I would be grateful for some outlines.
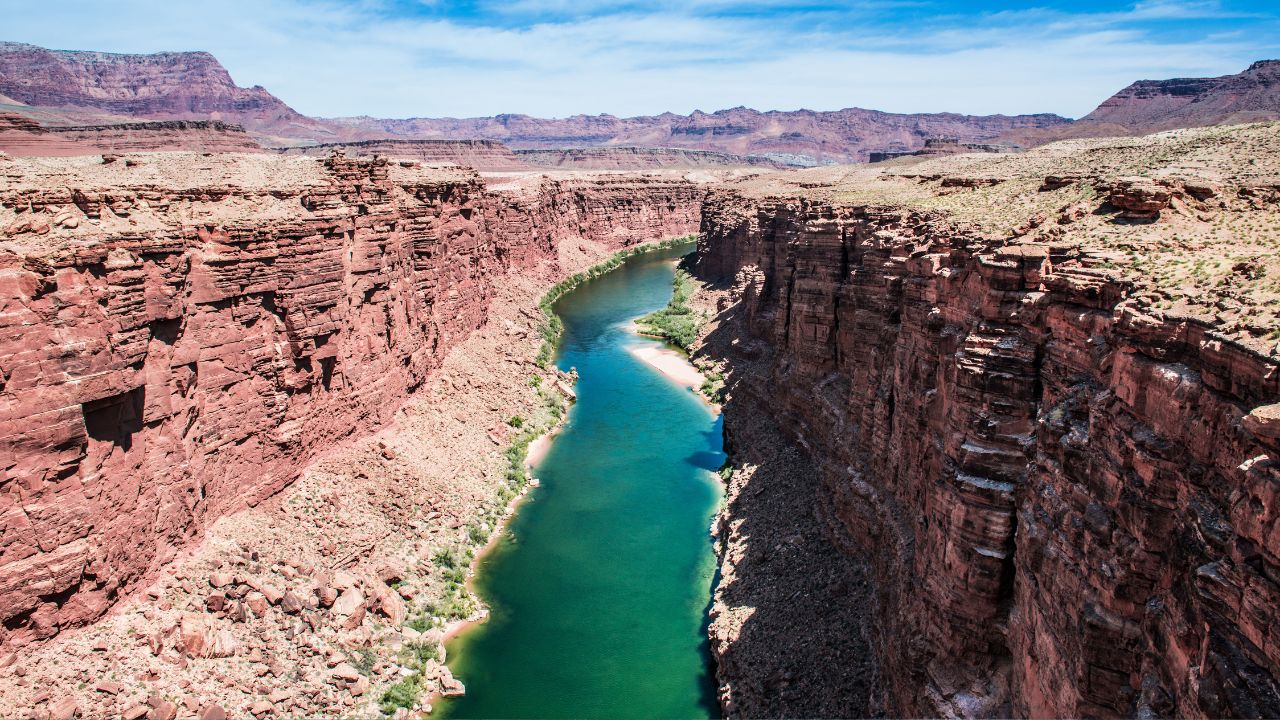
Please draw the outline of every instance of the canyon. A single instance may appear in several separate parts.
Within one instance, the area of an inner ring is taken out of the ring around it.
[[[494,539],[526,486],[522,426],[554,427],[575,397],[576,372],[547,364],[556,336],[543,292],[564,279],[648,242],[697,234],[693,312],[708,319],[691,351],[723,409],[726,501],[711,527],[720,569],[707,617],[720,709],[727,716],[1280,717],[1280,132],[1276,60],[1228,77],[1135,82],[1084,118],[748,110],[642,117],[306,118],[261,87],[241,88],[209,53],[104,54],[0,43],[0,707],[43,719],[393,715],[464,691],[440,654],[450,627],[485,617],[465,585],[477,548]],[[837,166],[886,150],[886,163]],[[701,472],[699,451],[672,451]]]
[[[281,551],[268,572],[265,528],[303,520],[281,498],[311,466],[394,422],[398,410],[440,375],[445,358],[489,319],[494,298],[509,291],[511,274],[556,276],[568,241],[605,252],[650,239],[686,234],[696,227],[702,189],[681,177],[592,175],[528,176],[490,186],[470,169],[424,168],[410,161],[172,153],[122,156],[0,160],[0,224],[4,237],[4,385],[0,392],[4,519],[0,548],[1,664],[29,670],[41,652],[62,653],[48,638],[98,619],[132,591],[158,581],[182,599],[158,603],[181,614],[151,624],[156,604],[144,603],[150,629],[137,634],[106,619],[60,643],[100,642],[121,654],[82,651],[125,668],[134,637],[161,658],[225,656],[233,629],[245,620],[244,593],[270,600],[255,615],[291,629],[289,612],[318,627],[325,587],[358,587],[333,576],[386,568],[401,579],[410,561],[368,556],[382,539],[401,543],[419,528],[431,541],[468,531],[461,521],[443,524],[441,490],[403,511],[404,471],[346,470],[324,502],[345,496],[344,484],[381,501],[376,519],[350,525],[352,509],[330,516],[336,527],[304,522],[305,546]],[[452,476],[443,487],[457,517],[473,517],[496,486],[478,476],[476,494],[457,495],[464,481]],[[213,624],[187,616],[205,610],[206,596],[170,569],[191,548],[201,565]],[[377,580],[361,586],[396,623],[405,621],[405,604]],[[232,523],[224,535],[254,548],[253,562],[236,571],[240,546],[206,541],[207,530],[224,518]],[[93,713],[119,712],[114,686],[75,701]],[[493,417],[469,429],[497,460],[501,421]],[[519,366],[535,371],[532,347],[499,386],[526,390]],[[357,635],[348,647],[366,647],[374,610],[344,627]],[[33,703],[40,687],[7,685],[7,705]],[[537,337],[535,321],[518,316],[523,344]],[[476,394],[480,416],[509,407]],[[372,449],[377,467],[397,464],[395,451]],[[473,448],[455,454],[469,465],[488,455]],[[244,521],[245,513],[265,512],[272,520]],[[386,482],[385,497],[375,494],[373,475]],[[76,684],[70,678],[52,683],[65,692]],[[437,403],[403,420],[431,416]],[[270,631],[244,627],[255,640]],[[277,540],[291,547],[302,535]]]
[[[696,272],[709,283],[717,316],[698,353],[726,374],[726,442],[736,462],[720,524],[722,574],[710,630],[720,669],[721,701],[730,716],[864,714],[877,707],[898,716],[1007,716],[1268,717],[1280,714],[1275,609],[1280,606],[1278,365],[1274,312],[1276,227],[1280,227],[1280,136],[1274,123],[1115,140],[1060,143],[1019,156],[942,158],[890,170],[809,171],[742,180],[715,191],[705,202]],[[852,575],[818,585],[826,600],[811,601],[771,590],[802,557],[786,533],[803,536],[806,524],[825,526],[832,548],[812,574],[827,575],[842,556]],[[828,663],[806,666],[796,659],[832,633],[871,646],[879,671],[861,676],[861,691]],[[760,449],[759,416],[778,421],[799,457],[791,478]],[[775,486],[796,485],[811,462],[816,509],[788,509]],[[783,617],[802,637],[761,639],[760,616]],[[842,693],[861,693],[863,704],[822,711],[811,704]],[[829,606],[843,597],[864,603],[862,618],[832,616]]]

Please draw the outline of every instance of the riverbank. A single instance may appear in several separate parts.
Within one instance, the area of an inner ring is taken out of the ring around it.
[[[509,522],[517,513],[520,505],[540,483],[531,473],[549,451],[553,442],[567,421],[567,411],[576,399],[572,386],[577,374],[561,372],[549,364],[563,327],[553,308],[554,303],[583,284],[617,268],[627,259],[663,251],[691,241],[687,236],[628,247],[558,282],[542,295],[538,303],[542,318],[538,328],[543,341],[533,362],[555,379],[547,384],[537,375],[530,382],[543,402],[539,411],[531,419],[513,415],[506,423],[520,431],[505,453],[508,462],[506,487],[513,492],[499,517],[490,522],[491,530],[482,544],[468,548],[465,552],[468,562],[465,580],[451,590],[466,593],[458,599],[473,610],[463,618],[434,618],[437,623],[443,621],[438,643],[440,661],[446,660],[445,643],[488,619],[489,611],[473,584],[479,565],[500,540]],[[445,667],[435,671],[443,681],[421,694],[412,707],[430,713],[435,702],[443,697],[455,697],[465,693],[465,688]],[[423,668],[419,676],[425,676],[429,668]],[[408,677],[400,683],[412,681]]]
[[[632,346],[627,349],[632,355],[649,365],[680,386],[694,390],[699,389],[706,380],[705,376],[694,367],[682,353],[668,348],[648,346]]]

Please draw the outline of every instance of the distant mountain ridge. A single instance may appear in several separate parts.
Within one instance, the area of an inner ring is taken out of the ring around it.
[[[1031,145],[1072,138],[1141,135],[1180,128],[1243,123],[1280,119],[1280,60],[1260,60],[1240,73],[1212,78],[1179,78],[1163,80],[1141,80],[1133,83],[1101,103],[1095,110],[1071,124],[1052,128],[1010,131],[1001,137],[1003,141]]]
[[[1102,103],[1099,107],[1078,122],[1083,123],[1109,123],[1123,126],[1134,132],[1146,133],[1176,128],[1268,120],[1280,118],[1280,60],[1262,60],[1254,63],[1241,73],[1213,78],[1184,78],[1164,80],[1144,80],[1133,83]]]
[[[406,137],[473,138],[499,140],[517,149],[556,149],[568,147],[627,146],[704,150],[743,156],[789,155],[811,158],[815,163],[865,161],[869,152],[886,147],[921,148],[926,138],[944,136],[971,142],[989,141],[1010,130],[1055,127],[1070,121],[1053,114],[972,116],[951,113],[901,114],[854,108],[832,111],[762,111],[739,107],[710,113],[695,111],[687,116],[672,113],[626,118],[602,115],[549,119],[513,114],[479,118],[418,118],[399,120],[368,118],[340,118],[333,120],[357,132],[377,132]]]
[[[762,157],[786,164],[803,165],[865,161],[871,152],[921,150],[926,139],[945,136],[963,143],[1007,143],[1034,145],[1064,138],[1139,134],[1174,128],[1280,118],[1280,60],[1259,61],[1240,74],[1219,77],[1140,81],[1126,87],[1078,122],[1052,114],[971,116],[951,113],[901,114],[854,108],[832,111],[759,111],[743,107],[684,115],[672,113],[625,118],[608,115],[579,115],[566,118],[538,118],[514,113],[475,118],[313,118],[302,115],[262,87],[240,88],[214,56],[206,52],[168,52],[135,55],[47,49],[23,43],[0,42],[0,112],[16,113],[47,125],[101,125],[153,120],[215,120],[238,125],[265,147],[362,142],[373,140],[493,140],[518,150],[618,149],[607,159],[566,154],[575,163],[608,163],[626,161],[629,147],[713,152],[741,158]],[[664,154],[631,155],[635,162],[650,163]]]
[[[943,135],[967,141],[987,141],[1009,130],[1054,127],[1069,121],[1056,115],[971,116],[948,113],[896,114],[855,108],[826,112],[804,110],[762,112],[741,107],[709,113],[673,114],[626,118],[603,115],[548,119],[511,114],[481,118],[451,119],[309,118],[299,113],[261,87],[241,88],[211,54],[204,52],[168,52],[144,55],[52,50],[21,43],[0,42],[0,95],[44,111],[43,122],[84,125],[110,121],[208,119],[238,124],[263,145],[275,146],[385,139],[491,139],[518,149],[553,149],[601,146],[654,147],[712,151],[741,156],[774,155],[811,163],[864,161],[870,151],[888,147],[920,148],[926,138]],[[31,115],[30,109],[1,103],[0,109]]]

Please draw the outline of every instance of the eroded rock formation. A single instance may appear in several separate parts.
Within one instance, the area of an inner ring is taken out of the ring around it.
[[[0,161],[1,284],[0,370],[0,617],[4,625],[0,646],[17,647],[98,617],[127,589],[227,512],[259,502],[292,482],[310,460],[334,444],[380,427],[439,364],[447,351],[483,322],[497,274],[553,256],[558,239],[572,235],[619,247],[643,239],[683,234],[696,227],[702,191],[690,182],[658,178],[530,179],[495,193],[470,170],[424,170],[413,163],[266,156],[132,155],[105,165],[97,158]]]
[[[854,561],[868,564],[876,591],[871,622],[887,711],[895,715],[1261,717],[1280,715],[1280,494],[1280,450],[1275,441],[1280,358],[1232,335],[1226,322],[1161,310],[1140,282],[1089,255],[1106,255],[1106,242],[1141,237],[1114,194],[1092,195],[1093,221],[1108,234],[1082,241],[1071,236],[1072,217],[1030,242],[987,232],[916,203],[874,205],[838,200],[859,190],[852,185],[818,197],[800,187],[776,194],[721,192],[708,197],[697,271],[705,278],[735,284],[735,302],[725,313],[745,333],[728,353],[732,412],[735,381],[752,384],[743,393],[770,398],[766,407],[808,451],[826,487],[821,509],[839,518]],[[760,706],[748,683],[725,673],[722,665],[723,696],[741,708]],[[1045,197],[1015,173],[1005,175],[1010,200]],[[1277,207],[1249,202],[1218,207],[1274,217]],[[1118,197],[1160,199],[1119,180]],[[766,373],[733,378],[733,367],[764,362]],[[730,552],[749,552],[751,537],[730,537]],[[1246,199],[1245,186],[1231,186],[1223,194]],[[992,159],[987,169],[1013,167],[1009,161]],[[955,192],[935,176],[936,193]],[[871,182],[897,188],[891,176]]]

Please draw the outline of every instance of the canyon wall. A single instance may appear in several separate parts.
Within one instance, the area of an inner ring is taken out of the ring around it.
[[[734,392],[734,356],[729,361],[730,414],[739,395],[768,398],[769,411],[810,454],[825,486],[822,513],[836,517],[856,547],[848,561],[868,564],[875,589],[872,627],[886,710],[900,716],[1011,716],[1272,717],[1280,715],[1280,426],[1277,360],[1233,342],[1204,323],[1149,309],[1126,281],[1078,262],[1079,244],[1009,244],[944,221],[941,214],[817,200],[753,196],[723,190],[707,197],[696,272],[709,281],[733,284],[737,302],[723,313],[744,333],[732,343],[770,369],[747,393]]]
[[[99,617],[124,593],[225,513],[260,502],[293,481],[310,460],[341,441],[378,429],[441,362],[447,351],[482,323],[500,273],[554,259],[557,241],[581,236],[616,247],[696,230],[702,190],[689,182],[613,175],[603,179],[539,180],[494,192],[470,170],[425,170],[411,163],[250,155],[135,155],[105,166],[95,158],[0,162],[0,448],[0,647],[19,647]]]
[[[531,166],[523,161],[501,142],[486,140],[410,140],[388,139],[289,147],[276,149],[282,154],[324,157],[338,151],[349,157],[358,158],[390,157],[434,164],[457,164],[485,171],[530,170]]]

